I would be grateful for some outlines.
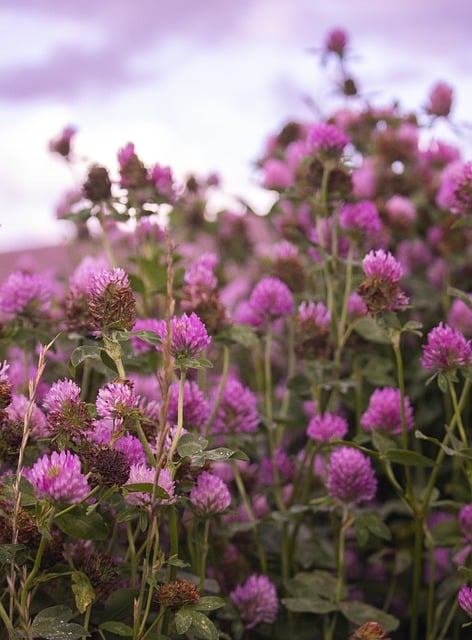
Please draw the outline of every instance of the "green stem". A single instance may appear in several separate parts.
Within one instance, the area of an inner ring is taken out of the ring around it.
[[[406,422],[405,403],[405,386],[403,361],[400,346],[400,332],[396,332],[391,335],[392,344],[395,356],[397,370],[397,374],[400,396],[401,425],[402,429],[402,446],[406,451],[408,448],[408,431]],[[406,497],[407,501],[412,505],[414,511],[414,499],[410,468],[405,465]]]
[[[9,637],[14,638],[14,627],[12,626],[10,618],[7,612],[3,606],[1,602],[0,603],[0,618],[3,622],[8,633]]]
[[[102,231],[102,241],[105,252],[106,255],[111,267],[116,267],[117,263],[108,234],[106,227],[105,216],[103,209],[101,208],[97,215],[97,219],[99,220]]]
[[[270,434],[273,426],[272,424],[273,420],[272,401],[272,384],[271,361],[272,333],[272,328],[270,325],[267,330],[264,357],[264,375],[265,405],[265,409],[267,424]]]
[[[177,426],[175,434],[168,453],[168,459],[169,463],[172,463],[172,459],[179,441],[183,428],[183,405],[186,371],[187,370],[181,369],[180,381],[179,386],[178,403],[177,422]]]
[[[205,427],[205,437],[209,434],[214,421],[221,403],[228,376],[230,360],[230,351],[228,346],[224,345],[223,355],[223,359],[222,372],[216,399],[212,411],[208,420]]]
[[[458,601],[456,597],[451,606],[447,617],[442,628],[437,640],[444,640],[446,636],[447,631],[453,620],[458,608]]]
[[[31,571],[28,575],[22,587],[21,592],[20,607],[22,611],[26,610],[28,594],[33,584],[35,578],[39,571],[46,546],[47,540],[47,534],[43,532],[36,554],[35,562]],[[45,531],[49,531],[49,527],[52,521],[54,514],[53,508],[52,507],[47,519],[47,523],[45,526]]]
[[[199,573],[199,591],[202,592],[204,587],[205,580],[206,574],[206,564],[209,546],[208,542],[209,538],[210,524],[210,518],[206,518],[204,523],[204,527],[201,548],[200,562]]]
[[[412,611],[410,625],[410,640],[417,640],[418,636],[419,601],[423,561],[423,533],[424,517],[417,513],[414,523],[414,528],[413,571],[412,600],[411,611]]]

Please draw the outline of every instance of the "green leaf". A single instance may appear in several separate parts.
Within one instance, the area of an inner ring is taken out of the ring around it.
[[[340,602],[339,609],[347,619],[357,625],[361,625],[370,622],[377,622],[388,631],[393,631],[397,629],[399,625],[399,620],[393,616],[383,611],[372,606],[359,601]]]
[[[181,436],[178,443],[177,447],[177,451],[181,457],[190,457],[196,454],[200,453],[205,450],[208,445],[208,441],[203,437],[196,434],[192,434],[188,433]]]
[[[20,552],[28,549],[25,545],[21,544],[0,544],[0,566],[11,563],[15,558],[16,554]]]
[[[54,521],[61,530],[68,535],[81,539],[102,540],[108,539],[109,531],[108,526],[102,517],[95,511],[87,515],[78,509],[76,509],[55,517]]]
[[[193,620],[192,617],[191,612],[192,611],[185,607],[177,611],[175,615],[175,622],[176,630],[179,635],[183,635],[189,630],[192,625]]]
[[[98,361],[101,359],[101,354],[102,348],[97,346],[89,345],[84,345],[76,348],[73,352],[70,359],[69,363],[69,367],[73,373],[75,373],[75,369],[83,362],[88,359],[92,359]]]
[[[437,439],[426,435],[419,430],[415,430],[415,436],[416,438],[425,440],[433,443],[444,450],[445,454],[451,456],[460,455],[457,451],[452,448],[445,445]]]
[[[31,626],[31,633],[33,638],[43,638],[47,640],[73,640],[90,635],[85,628],[80,625],[67,622],[72,616],[72,612],[70,608],[59,605],[43,610],[37,614]]]
[[[160,345],[162,342],[161,338],[156,332],[149,330],[141,330],[137,331],[133,331],[129,333],[130,336],[134,336],[144,341],[154,345]]]
[[[101,349],[100,352],[100,359],[104,366],[111,371],[115,376],[118,372],[117,368],[116,363],[110,356],[105,349]]]
[[[390,344],[391,342],[389,335],[385,328],[379,326],[377,322],[371,316],[366,316],[359,319],[354,326],[354,330],[363,338],[368,341],[381,344]]]
[[[199,358],[181,358],[177,357],[174,363],[175,367],[181,369],[200,369],[209,368],[213,367],[213,363],[209,360],[203,357]]]
[[[230,449],[222,447],[216,449],[210,450],[204,452],[205,459],[215,461],[223,461],[231,459],[236,459],[248,461],[249,459],[245,453],[241,451],[234,451]]]
[[[281,602],[289,611],[296,612],[302,612],[318,614],[326,614],[338,610],[338,605],[331,601],[323,599],[319,597],[314,596],[312,597],[288,598],[282,598]]]
[[[167,564],[173,566],[182,568],[190,566],[189,563],[186,562],[180,558],[175,554],[174,554],[167,559]]]
[[[456,288],[449,286],[446,292],[447,294],[459,299],[466,304],[467,307],[472,310],[472,300],[469,295],[465,292]]]
[[[298,572],[293,579],[287,582],[287,587],[293,595],[302,597],[322,596],[325,600],[331,594],[336,593],[337,585],[337,579],[326,571],[318,570],[311,572]]]
[[[123,637],[133,637],[134,633],[133,629],[128,625],[122,622],[116,621],[108,621],[100,624],[99,628],[103,630],[108,631],[116,635]]]
[[[218,609],[225,606],[226,602],[223,598],[216,596],[204,596],[199,599],[199,601],[192,605],[192,609],[200,611],[210,611]]]
[[[397,444],[391,439],[376,431],[372,432],[372,442],[374,446],[381,454],[385,454],[386,452],[391,451],[397,449]]]
[[[192,610],[190,615],[191,615],[192,624],[191,625],[192,629],[198,637],[204,640],[218,640],[219,636],[218,630],[213,622],[204,614],[194,610]]]
[[[448,389],[448,383],[447,379],[445,375],[441,373],[437,373],[437,380],[438,386],[442,393],[446,393]]]
[[[419,466],[434,467],[436,462],[416,452],[403,449],[395,449],[386,452],[383,454],[385,458],[392,462],[398,463],[404,466]]]
[[[304,374],[300,373],[291,377],[288,381],[287,386],[288,390],[289,390],[301,397],[307,399],[311,397],[312,392],[310,379]]]
[[[74,572],[72,575],[72,592],[74,593],[76,606],[80,613],[84,613],[94,600],[95,598],[95,592],[87,575],[82,572]]]
[[[143,280],[138,276],[134,274],[128,274],[129,281],[132,289],[134,293],[138,293],[142,294],[145,293],[145,286]]]
[[[391,540],[391,533],[389,529],[382,520],[380,514],[373,512],[367,512],[359,515],[354,522],[354,527],[357,539],[360,545],[364,546],[367,542],[370,534],[385,540]]]
[[[128,493],[139,492],[151,494],[153,493],[154,487],[153,483],[141,482],[143,483],[134,483],[126,484],[121,487],[125,495]],[[156,497],[160,499],[169,499],[170,497],[168,493],[162,487],[158,486],[156,488]]]
[[[247,348],[253,348],[258,342],[258,338],[253,328],[249,325],[239,324],[231,325],[221,330],[216,337],[216,340],[230,345],[235,343]]]

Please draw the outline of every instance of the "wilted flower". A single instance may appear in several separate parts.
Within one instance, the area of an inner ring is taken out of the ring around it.
[[[344,503],[358,503],[372,500],[376,494],[377,488],[377,480],[369,458],[360,451],[354,448],[348,447],[342,447],[332,452],[330,458],[327,473],[326,487],[329,495],[339,500]]]
[[[80,458],[69,451],[53,452],[50,456],[46,454],[35,463],[32,468],[24,470],[25,478],[33,485],[34,493],[38,499],[51,501],[57,503],[65,503],[72,504],[80,502],[86,498],[90,490],[86,476],[82,474]]]
[[[380,389],[375,389],[370,398],[368,407],[361,418],[361,425],[368,431],[379,431],[394,435],[402,434],[401,404],[401,394],[399,389],[388,387]],[[405,396],[404,401],[405,422],[407,430],[411,430],[414,425],[413,410],[410,403],[409,398]]]
[[[160,604],[171,609],[178,609],[186,605],[190,605],[198,602],[200,598],[197,586],[184,577],[171,582],[158,586],[156,590],[155,600]]]
[[[393,256],[391,253],[380,250],[369,252],[364,258],[362,262],[363,270],[368,279],[361,284],[357,291],[366,305],[370,313],[377,313],[387,311],[404,310],[408,304],[409,300],[399,287],[399,283],[402,273],[401,265]]]
[[[387,632],[379,623],[375,622],[367,622],[357,629],[355,631],[352,637],[352,640],[392,640],[386,636]]]
[[[123,330],[132,330],[136,320],[136,301],[127,275],[123,269],[116,268],[110,271],[106,270],[91,276],[88,287],[88,304],[91,320],[96,330],[108,330],[112,329]]]
[[[314,440],[321,442],[329,442],[334,437],[341,439],[345,436],[348,430],[348,423],[343,417],[329,413],[315,415],[310,421],[307,430],[307,435]]]
[[[459,368],[469,364],[472,360],[472,349],[470,340],[467,340],[461,332],[444,323],[440,322],[440,324],[429,332],[427,339],[427,344],[423,346],[423,356],[419,359],[424,369],[431,370],[442,373],[453,373]]]
[[[264,575],[252,574],[244,584],[238,586],[230,593],[230,597],[239,611],[246,628],[251,629],[261,622],[272,624],[276,619],[278,608],[278,600],[275,585]]]
[[[198,475],[197,483],[192,489],[189,496],[193,511],[200,517],[208,517],[222,513],[228,508],[231,502],[231,495],[225,483],[218,476],[206,471],[204,471]]]

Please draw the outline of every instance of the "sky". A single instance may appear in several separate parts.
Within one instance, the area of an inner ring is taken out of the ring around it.
[[[350,36],[350,67],[364,94],[383,106],[398,98],[403,107],[417,109],[425,104],[429,92],[438,80],[449,82],[455,93],[453,117],[456,123],[472,122],[472,77],[470,72],[472,15],[471,0],[397,0],[393,2],[366,0],[139,0],[0,0],[0,148],[3,156],[0,165],[0,252],[50,245],[68,239],[69,226],[56,220],[54,210],[63,193],[81,178],[48,151],[48,142],[68,124],[77,127],[75,150],[81,156],[116,169],[116,151],[132,141],[139,156],[148,164],[170,165],[178,178],[191,172],[203,176],[215,171],[221,175],[223,190],[262,207],[267,196],[259,189],[254,164],[263,149],[266,138],[291,119],[316,120],[336,104],[330,68],[323,68],[313,50],[321,46],[331,28],[344,28]],[[472,157],[471,128],[462,128],[458,137],[445,127],[443,136],[462,146],[467,159]]]

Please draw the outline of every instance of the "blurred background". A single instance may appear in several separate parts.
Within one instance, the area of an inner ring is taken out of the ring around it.
[[[389,3],[376,0],[238,0],[70,0],[0,0],[0,147],[2,155],[0,166],[0,253],[54,245],[66,239],[69,227],[55,218],[55,209],[63,193],[77,178],[60,158],[49,153],[48,142],[69,124],[78,129],[73,148],[80,155],[108,166],[115,172],[117,150],[132,141],[144,163],[170,165],[177,179],[190,172],[203,176],[214,171],[220,175],[225,192],[240,195],[256,206],[265,199],[258,186],[254,163],[263,150],[266,138],[291,119],[315,120],[327,114],[341,99],[335,89],[331,65],[320,66],[320,51],[329,31],[339,26],[349,33],[349,66],[362,94],[372,102],[387,106],[396,98],[404,109],[420,109],[433,86],[439,79],[454,87],[453,122],[459,126],[459,133],[446,126],[440,136],[461,146],[466,157],[471,155],[471,129],[462,125],[471,120],[472,88],[472,3],[468,0],[398,0]]]

